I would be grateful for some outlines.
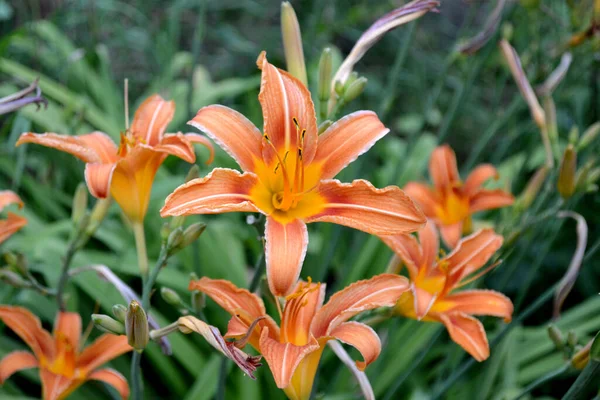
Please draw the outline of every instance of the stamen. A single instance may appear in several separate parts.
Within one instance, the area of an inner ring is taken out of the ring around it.
[[[475,281],[483,276],[499,265],[502,261],[503,260],[500,260],[495,263],[494,263],[482,271],[476,274],[471,277],[460,282],[459,283],[458,285],[454,286],[454,288],[460,288],[469,284]]]
[[[246,347],[245,346],[249,340],[255,328],[260,321],[266,318],[265,316],[260,316],[253,321],[249,327],[245,335],[240,339],[234,342],[235,346],[241,349],[241,348]]]

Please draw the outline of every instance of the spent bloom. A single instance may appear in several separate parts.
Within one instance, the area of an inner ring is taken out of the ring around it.
[[[27,219],[11,212],[7,212],[7,219],[0,219],[0,244],[3,242],[20,229],[27,224]],[[0,192],[0,212],[6,207],[12,204],[16,204],[19,208],[23,208],[23,202],[13,191],[5,190]]]
[[[309,398],[319,361],[327,341],[337,339],[356,348],[362,355],[364,361],[357,361],[357,367],[362,370],[379,356],[381,349],[381,342],[374,330],[365,324],[348,320],[360,312],[377,308],[394,306],[400,297],[408,288],[407,278],[392,274],[382,274],[367,280],[357,282],[334,294],[324,306],[325,284],[299,281],[291,295],[287,296],[281,316],[280,326],[267,314],[262,299],[247,290],[238,288],[228,281],[205,278],[190,283],[189,289],[205,293],[232,316],[225,338],[243,338],[237,343],[242,347],[247,341],[264,357],[272,373],[278,387],[282,389],[291,400],[305,400]]]
[[[432,153],[429,164],[429,173],[434,187],[429,187],[423,183],[409,182],[403,190],[417,202],[427,217],[433,220],[439,229],[443,240],[451,248],[455,247],[463,234],[471,232],[471,215],[479,211],[493,209],[511,205],[514,201],[514,197],[509,193],[503,190],[489,190],[481,187],[490,178],[498,179],[498,173],[495,167],[489,164],[481,164],[474,169],[463,183],[459,177],[455,152],[447,144],[436,148]]]
[[[0,362],[0,385],[15,372],[31,368],[39,368],[44,400],[63,400],[87,380],[97,380],[113,386],[124,400],[129,397],[129,387],[125,378],[118,372],[110,368],[98,369],[101,365],[131,350],[126,337],[109,334],[102,335],[89,346],[80,351],[81,321],[79,314],[70,312],[59,312],[56,318],[52,335],[42,327],[39,319],[25,308],[11,306],[0,306],[0,319],[30,346],[32,353],[18,350],[7,354]]]
[[[23,133],[16,144],[34,143],[58,149],[73,155],[86,163],[85,172],[86,183],[92,195],[98,198],[106,198],[110,193],[132,222],[142,222],[147,210],[151,189],[157,170],[168,155],[173,155],[193,164],[196,159],[193,143],[199,143],[207,147],[211,152],[209,163],[212,159],[212,144],[204,136],[193,133],[184,134],[180,132],[175,134],[164,133],[175,112],[175,105],[173,101],[166,101],[157,94],[146,99],[137,110],[129,130],[121,135],[119,147],[105,133],[95,132],[78,136],[59,135],[54,133],[35,134],[31,133]]]
[[[489,358],[489,347],[484,327],[473,315],[485,315],[501,317],[507,321],[511,320],[513,309],[512,301],[502,294],[491,290],[457,290],[485,274],[488,270],[480,271],[494,253],[502,246],[503,238],[490,229],[481,230],[461,240],[452,252],[443,258],[439,258],[439,239],[435,226],[430,222],[418,232],[419,239],[406,234],[381,238],[391,248],[407,267],[410,279],[410,290],[403,294],[395,308],[397,313],[406,317],[426,321],[435,321],[443,323],[448,331],[452,340],[461,346],[479,362]]]
[[[207,177],[193,180],[177,188],[166,200],[160,215],[169,216],[234,212],[259,212],[266,215],[266,260],[269,288],[275,296],[286,296],[293,290],[298,279],[308,242],[307,222],[331,222],[351,227],[375,234],[395,234],[414,231],[425,222],[424,216],[405,193],[395,186],[377,189],[367,180],[356,180],[349,184],[331,179],[388,132],[373,112],[359,111],[342,118],[319,136],[314,107],[309,91],[298,79],[268,63],[264,51],[256,61],[263,74],[259,97],[264,117],[264,135],[241,114],[224,106],[214,105],[202,108],[190,124],[205,132],[237,161],[244,172],[216,167]]]

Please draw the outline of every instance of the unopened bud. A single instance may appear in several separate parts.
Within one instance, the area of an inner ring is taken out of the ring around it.
[[[111,200],[107,198],[108,199],[98,199],[95,204],[90,215],[89,223],[87,226],[86,233],[88,236],[92,236],[100,225],[104,219],[107,213],[111,203]]]
[[[559,175],[557,184],[557,188],[561,196],[565,199],[571,197],[575,189],[575,178],[577,158],[576,157],[576,153],[572,145],[568,145],[565,151],[561,162]]]
[[[121,304],[114,304],[112,308],[112,312],[115,318],[120,322],[125,323],[126,319],[127,311],[127,307]]]
[[[169,235],[167,242],[167,251],[169,255],[175,254],[181,247],[180,247],[183,240],[183,229],[180,227],[171,232]]]
[[[569,330],[567,334],[567,343],[570,348],[574,348],[577,344],[578,340],[577,341],[577,336],[574,330]]]
[[[327,130],[333,123],[331,120],[325,120],[319,125],[318,129],[318,133],[321,134]]]
[[[162,287],[160,292],[163,299],[164,300],[169,304],[174,306],[179,307],[182,305],[182,301],[180,297],[175,291],[171,289],[166,287]]]
[[[600,177],[600,167],[596,167],[596,168],[591,169],[588,174],[586,180],[586,186],[588,187],[596,183]]]
[[[193,310],[197,313],[198,313],[204,309],[206,302],[206,296],[201,292],[196,290],[191,293],[191,306]]]
[[[77,226],[87,211],[88,201],[88,191],[86,186],[84,183],[80,183],[77,188],[73,199],[72,208],[72,220],[76,226]]]
[[[549,170],[547,166],[543,166],[539,169],[538,169],[528,182],[526,187],[523,191],[518,201],[518,205],[520,209],[524,210],[528,208],[535,200],[547,176]]]
[[[358,72],[354,71],[350,73],[350,74],[344,83],[344,92],[347,91],[347,90],[351,84],[355,82],[359,77]]]
[[[575,181],[575,191],[585,191],[588,185],[590,174],[599,168],[594,168],[596,161],[593,157],[585,163],[582,167],[578,169],[576,174]]]
[[[146,314],[143,308],[137,301],[133,300],[129,305],[127,312],[125,327],[129,345],[139,351],[143,350],[149,342],[149,328]]]
[[[165,242],[167,241],[172,230],[171,228],[171,224],[168,222],[164,222],[160,230],[160,236],[163,242]]]
[[[32,286],[31,282],[24,280],[21,276],[14,272],[7,269],[0,269],[0,280],[16,288],[29,288]]]
[[[300,27],[297,18],[296,14],[292,6],[289,2],[282,2],[281,9],[281,27],[286,63],[288,72],[302,82],[307,87],[307,76],[304,57]]]
[[[352,101],[358,97],[364,90],[366,86],[368,80],[364,77],[360,77],[346,88],[344,95],[344,100],[347,104]]]
[[[506,22],[502,24],[501,30],[502,34],[502,38],[510,42],[512,38],[514,30],[514,28],[512,24],[508,22]]]
[[[590,353],[592,341],[585,346],[575,352],[571,359],[571,365],[578,370],[582,370],[588,363],[590,359]]]
[[[199,178],[200,174],[200,167],[199,169],[198,165],[193,165],[188,172],[187,177],[186,175],[185,181],[186,183],[192,180]]]
[[[204,232],[206,228],[206,224],[198,222],[193,224],[186,228],[183,234],[183,239],[180,246],[182,248],[184,248],[191,244],[198,239],[200,235]]]
[[[107,315],[101,314],[92,314],[91,318],[95,326],[102,331],[113,334],[120,335],[125,332],[125,328],[123,324]]]
[[[337,95],[341,97],[344,93],[345,87],[343,83],[341,81],[337,80],[334,84],[334,90]]]
[[[564,338],[560,329],[555,326],[555,325],[552,324],[548,326],[548,334],[550,338],[554,344],[556,348],[556,349],[561,350],[564,348]]]
[[[573,126],[569,132],[568,139],[569,144],[576,146],[579,140],[579,130],[577,126]]]
[[[318,97],[321,102],[325,102],[329,100],[330,94],[331,83],[332,75],[332,66],[333,60],[332,53],[330,48],[325,48],[322,53],[319,63],[318,91]]]
[[[577,149],[579,151],[583,150],[588,146],[595,140],[597,139],[600,134],[600,122],[596,122],[590,126],[586,130],[581,137],[578,144]]]
[[[5,259],[6,263],[22,275],[26,275],[28,271],[27,261],[24,255],[19,253],[16,254],[11,252],[5,253]]]

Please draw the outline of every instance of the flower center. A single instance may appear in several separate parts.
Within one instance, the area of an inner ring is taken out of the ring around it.
[[[436,208],[436,212],[437,216],[444,225],[451,225],[463,221],[470,215],[469,210],[469,202],[468,198],[461,195],[458,188],[448,188],[443,195],[442,204]]]
[[[128,131],[124,132],[126,133],[121,132],[121,137],[119,147],[116,154],[120,157],[125,157],[137,144],[141,143],[145,144],[146,143],[144,139],[141,139]]]
[[[42,366],[49,370],[51,373],[69,378],[73,378],[76,372],[76,350],[66,336],[60,332],[56,332],[56,353],[54,358],[50,364],[46,359],[41,361]]]

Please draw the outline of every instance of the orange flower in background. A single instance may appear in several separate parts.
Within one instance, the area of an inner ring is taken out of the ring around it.
[[[479,211],[494,209],[511,205],[514,201],[514,197],[509,193],[500,189],[494,190],[483,189],[481,185],[491,178],[498,178],[498,171],[491,164],[483,164],[476,167],[463,183],[460,178],[457,167],[456,156],[453,150],[447,144],[436,148],[432,153],[429,164],[430,177],[433,182],[432,188],[418,182],[410,182],[404,187],[405,192],[418,203],[427,217],[433,220],[438,227],[445,244],[451,248],[455,247],[463,234],[471,232],[471,215]]]
[[[197,160],[192,143],[199,143],[210,149],[210,158],[207,163],[212,162],[213,148],[209,140],[203,136],[192,133],[163,134],[172,119],[175,111],[174,101],[166,101],[158,95],[153,95],[145,100],[136,112],[131,127],[127,133],[121,135],[121,141],[118,147],[105,133],[98,132],[77,136],[58,135],[54,133],[37,134],[31,133],[22,134],[16,146],[26,143],[34,143],[58,149],[73,155],[86,163],[85,176],[87,185],[92,195],[98,198],[106,198],[110,193],[133,223],[143,221],[148,206],[152,184],[157,170],[168,155],[174,155],[192,164]]]
[[[234,158],[245,173],[240,173],[234,170],[217,168],[204,178],[193,180],[179,187],[167,199],[160,215],[165,216],[235,212],[259,212],[267,215],[266,230],[266,260],[268,281],[271,292],[278,297],[288,295],[294,288],[298,279],[308,243],[306,223],[322,221],[336,223],[375,234],[395,234],[414,231],[425,222],[425,218],[410,199],[397,187],[377,189],[367,180],[357,180],[348,184],[332,179],[347,165],[367,150],[388,131],[373,112],[359,111],[344,117],[319,136],[314,107],[308,89],[294,77],[268,63],[263,51],[256,62],[263,73],[259,97],[264,117],[264,135],[243,115],[224,106],[214,105],[202,108],[190,124],[205,132]]]
[[[114,387],[124,400],[129,397],[129,387],[125,378],[118,372],[110,368],[98,369],[103,364],[131,350],[125,335],[104,334],[80,352],[81,319],[78,313],[58,312],[52,335],[42,327],[39,319],[28,310],[20,307],[0,306],[0,319],[21,338],[31,349],[32,353],[25,351],[13,351],[0,360],[0,385],[15,372],[31,368],[39,368],[44,400],[57,400],[64,399],[87,380],[101,381]]]
[[[27,224],[27,219],[11,212],[7,212],[7,218],[0,220],[0,243],[4,242],[8,238]],[[0,212],[7,206],[13,204],[17,204],[19,208],[23,208],[23,202],[13,191],[5,190],[0,192]]]
[[[409,289],[407,278],[391,274],[383,274],[353,284],[332,296],[324,306],[325,284],[299,281],[292,293],[287,298],[281,317],[280,329],[272,318],[267,315],[261,298],[247,290],[238,288],[228,281],[205,278],[190,283],[189,289],[201,291],[210,297],[220,306],[232,315],[225,338],[248,338],[249,343],[261,354],[267,362],[278,387],[282,389],[291,400],[305,400],[309,399],[319,361],[327,341],[337,339],[356,348],[365,360],[356,362],[358,368],[362,370],[379,356],[381,349],[381,342],[373,329],[366,325],[349,319],[361,312],[377,308],[394,306],[402,294]],[[245,339],[238,343],[245,344]]]
[[[395,308],[398,313],[406,317],[426,321],[436,321],[444,324],[453,340],[462,347],[478,361],[483,361],[489,357],[489,346],[483,325],[472,315],[485,315],[501,317],[508,321],[512,319],[513,303],[501,293],[489,290],[464,290],[454,293],[458,289],[485,274],[489,270],[479,271],[502,245],[503,238],[490,229],[484,229],[462,239],[451,253],[442,259],[438,258],[439,240],[435,226],[430,222],[418,232],[419,240],[409,234],[382,237],[383,241],[390,246],[407,267],[411,283],[409,292],[403,294]]]

